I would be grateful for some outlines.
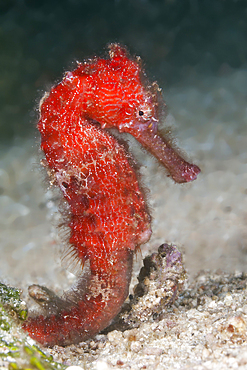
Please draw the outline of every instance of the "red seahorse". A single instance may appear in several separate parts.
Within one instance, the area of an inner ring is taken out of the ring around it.
[[[28,319],[23,326],[33,338],[45,345],[66,345],[88,339],[106,327],[117,314],[127,296],[131,275],[133,253],[137,246],[147,241],[151,236],[150,219],[142,191],[139,186],[132,159],[125,148],[106,128],[116,128],[121,132],[130,133],[165,166],[174,180],[181,183],[194,180],[200,171],[197,166],[187,163],[158,132],[159,88],[143,83],[143,73],[139,59],[130,58],[124,48],[117,44],[109,44],[109,59],[96,58],[80,64],[74,71],[66,73],[62,81],[43,97],[40,106],[40,118],[38,126],[41,136],[41,147],[45,154],[47,169],[53,183],[57,184],[61,190],[70,210],[70,233],[69,244],[73,253],[81,262],[82,267],[87,260],[91,269],[86,279],[82,277],[72,292],[65,294],[64,298],[58,298],[47,289],[37,286],[31,287],[30,294],[35,300],[46,308],[46,314]]]

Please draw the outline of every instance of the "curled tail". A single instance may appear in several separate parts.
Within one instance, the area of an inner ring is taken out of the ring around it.
[[[118,251],[109,257],[108,272],[104,272],[91,273],[86,285],[84,279],[80,279],[75,289],[64,300],[55,296],[46,289],[38,286],[31,287],[33,291],[36,290],[33,296],[37,302],[44,306],[47,312],[53,312],[45,317],[41,315],[30,319],[24,323],[23,328],[28,331],[31,337],[46,346],[63,345],[68,345],[72,343],[76,343],[90,338],[108,326],[112,320],[118,313],[128,294],[128,290],[132,269],[133,251],[126,249],[119,252]]]

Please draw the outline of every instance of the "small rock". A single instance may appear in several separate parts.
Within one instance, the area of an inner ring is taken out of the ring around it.
[[[136,353],[140,351],[142,347],[141,343],[139,341],[135,341],[133,343],[132,341],[130,348],[132,349],[130,350]]]
[[[234,316],[228,320],[228,328],[233,328],[233,331],[240,333],[244,333],[246,330],[246,323],[244,319],[240,316]]]
[[[161,348],[155,347],[147,347],[144,349],[144,353],[147,355],[154,355],[158,356],[162,354],[165,351]]]
[[[102,360],[98,360],[96,363],[96,370],[110,370],[111,368],[111,367],[106,361]]]

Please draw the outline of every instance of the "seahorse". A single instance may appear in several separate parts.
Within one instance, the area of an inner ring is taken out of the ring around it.
[[[94,58],[78,64],[75,70],[67,72],[61,82],[51,88],[50,92],[45,94],[40,104],[40,116],[38,127],[41,137],[41,148],[46,156],[44,160],[51,182],[59,187],[69,209],[69,222],[70,234],[68,243],[69,253],[80,262],[82,274],[76,286],[60,298],[46,288],[36,285],[30,286],[29,293],[45,309],[45,313],[29,318],[22,326],[34,339],[47,346],[60,345],[64,346],[88,339],[107,327],[120,310],[127,296],[132,272],[132,263],[134,251],[142,244],[148,241],[151,235],[150,218],[143,191],[139,184],[135,163],[126,146],[109,129],[115,128],[121,133],[128,133],[135,137],[144,147],[164,165],[174,181],[180,183],[195,180],[200,171],[198,166],[186,162],[172,146],[169,139],[163,138],[158,129],[160,107],[162,103],[158,85],[148,83],[139,58],[131,58],[125,48],[118,44],[109,44],[109,58]],[[87,273],[83,275],[84,264],[89,265]]]

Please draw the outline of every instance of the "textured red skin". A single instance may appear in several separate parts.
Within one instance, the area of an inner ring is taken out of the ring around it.
[[[133,252],[137,246],[147,241],[151,234],[150,219],[131,159],[125,148],[104,128],[116,127],[121,132],[131,133],[164,164],[176,182],[192,181],[200,171],[198,167],[185,162],[171,147],[168,141],[158,135],[157,127],[158,119],[158,106],[157,89],[143,85],[140,63],[128,57],[124,48],[116,44],[110,44],[110,59],[94,59],[81,64],[73,72],[67,72],[63,80],[50,91],[41,101],[38,128],[41,135],[41,147],[45,154],[48,172],[52,181],[59,186],[69,206],[70,212],[69,226],[71,230],[69,243],[83,265],[89,259],[91,273],[86,284],[82,279],[77,286],[76,297],[72,303],[65,299],[59,303],[52,302],[52,312],[29,319],[23,326],[33,338],[48,346],[76,343],[91,337],[107,326],[119,311],[127,295],[131,276]]]

